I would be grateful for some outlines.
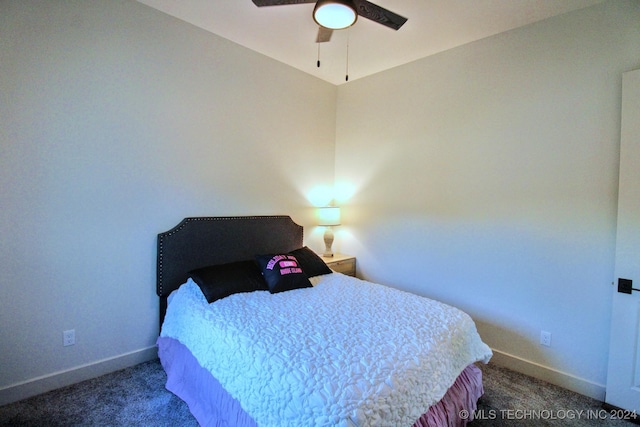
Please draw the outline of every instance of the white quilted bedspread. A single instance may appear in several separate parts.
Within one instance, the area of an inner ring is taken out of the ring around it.
[[[264,291],[236,294],[208,305],[197,284],[189,281],[174,294],[160,335],[177,339],[187,347],[203,367],[210,371],[259,426],[411,426],[429,406],[438,401],[468,364],[478,361],[488,362],[492,354],[488,346],[482,342],[470,317],[462,311],[439,302],[340,274],[336,273],[314,278],[315,287],[274,294]]]

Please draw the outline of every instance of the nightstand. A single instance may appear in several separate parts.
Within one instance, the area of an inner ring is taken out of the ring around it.
[[[356,275],[356,258],[353,256],[342,254],[335,253],[333,257],[321,257],[324,262],[334,271],[347,275],[355,277]]]

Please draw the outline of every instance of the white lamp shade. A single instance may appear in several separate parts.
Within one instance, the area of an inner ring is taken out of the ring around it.
[[[314,7],[313,17],[317,24],[325,28],[337,30],[346,28],[354,24],[357,19],[357,13],[351,1],[337,0],[332,0],[328,1],[317,1],[315,9]]]
[[[319,226],[333,226],[340,225],[340,207],[323,207],[318,209],[319,221]]]

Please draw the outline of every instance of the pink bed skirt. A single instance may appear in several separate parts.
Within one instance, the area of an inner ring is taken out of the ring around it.
[[[220,384],[206,369],[202,368],[187,348],[178,341],[170,338],[160,337],[157,342],[160,361],[167,374],[166,388],[187,403],[191,412],[202,427],[257,427],[255,421],[243,411],[238,401],[231,397]],[[472,415],[476,409],[477,400],[483,394],[482,371],[471,363],[460,375],[441,400],[434,405],[414,423],[414,427],[426,427],[463,426],[472,420],[472,416],[467,419],[461,419],[459,414],[463,409]]]

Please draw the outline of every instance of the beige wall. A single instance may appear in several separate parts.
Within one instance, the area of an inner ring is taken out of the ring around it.
[[[155,236],[189,215],[289,214],[306,227],[307,242],[321,249],[308,195],[319,186],[331,186],[335,176],[337,201],[343,206],[343,226],[337,228],[334,249],[355,254],[363,277],[447,301],[468,311],[478,323],[483,338],[496,350],[496,360],[595,396],[601,395],[606,371],[617,191],[621,72],[640,67],[640,2],[616,0],[492,37],[337,88],[135,2],[134,1],[0,2],[0,305],[0,403],[152,357],[157,329],[157,299],[155,295]],[[62,330],[75,328],[77,345],[62,348]],[[540,329],[554,334],[551,348],[538,345]]]
[[[302,225],[313,225],[313,213],[307,195],[316,187],[333,183],[336,93],[333,86],[135,2],[98,0],[94,1],[26,1],[0,2],[0,290],[0,403],[152,356],[157,332],[158,300],[155,294],[156,234],[174,226],[185,216],[216,215],[289,214]],[[76,346],[62,347],[62,330],[76,330]]]
[[[640,2],[616,0],[504,33],[339,87],[336,151],[336,185],[343,211],[343,225],[335,237],[341,251],[356,254],[362,276],[448,302],[467,310],[478,323],[482,337],[497,351],[495,360],[601,398],[606,377],[615,236],[619,146],[621,73],[640,66]],[[539,346],[541,329],[552,333],[552,347]]]

